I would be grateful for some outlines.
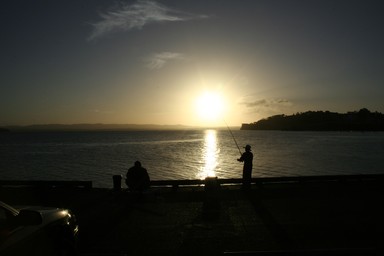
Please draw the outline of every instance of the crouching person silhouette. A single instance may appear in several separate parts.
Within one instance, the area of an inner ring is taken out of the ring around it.
[[[148,173],[146,169],[142,167],[141,162],[137,161],[136,160],[133,167],[129,168],[127,173],[125,182],[128,187],[130,191],[134,191],[141,192],[149,188],[150,184],[150,179]]]

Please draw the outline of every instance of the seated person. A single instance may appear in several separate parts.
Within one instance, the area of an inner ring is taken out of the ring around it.
[[[126,184],[128,187],[130,191],[142,191],[148,189],[150,185],[150,179],[148,173],[146,169],[142,167],[141,163],[138,161],[136,161],[133,167],[129,168],[129,169],[126,176]]]

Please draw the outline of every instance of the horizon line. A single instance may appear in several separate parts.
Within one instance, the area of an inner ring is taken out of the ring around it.
[[[177,124],[133,124],[135,123],[127,124],[99,123],[78,123],[68,124],[52,123],[50,124],[40,124],[18,125],[1,125],[0,127],[5,128],[11,130],[47,130],[87,130],[149,130],[153,129],[168,130],[177,129],[175,130],[196,129],[216,129],[227,128],[223,125],[211,126],[187,125]],[[241,128],[241,125],[230,126],[235,127]]]

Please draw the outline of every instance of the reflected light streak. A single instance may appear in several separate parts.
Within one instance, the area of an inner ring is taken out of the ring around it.
[[[204,142],[204,146],[202,150],[202,157],[204,164],[198,175],[198,178],[203,179],[207,177],[215,177],[216,175],[215,170],[218,164],[218,158],[219,150],[217,147],[217,135],[215,130],[207,130],[205,133]]]

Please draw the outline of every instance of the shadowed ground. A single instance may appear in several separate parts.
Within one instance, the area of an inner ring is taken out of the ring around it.
[[[66,207],[72,209],[78,218],[80,229],[79,251],[83,255],[217,255],[237,252],[240,256],[252,251],[256,255],[380,255],[384,238],[384,217],[383,181],[373,181],[327,182],[289,183],[268,184],[261,186],[255,186],[249,191],[243,191],[237,186],[222,186],[217,190],[205,191],[203,186],[197,187],[182,187],[175,191],[170,188],[154,188],[142,195],[133,194],[125,190],[118,192],[106,189],[35,189],[5,188],[1,190],[0,199],[10,204],[34,204],[59,207]]]

